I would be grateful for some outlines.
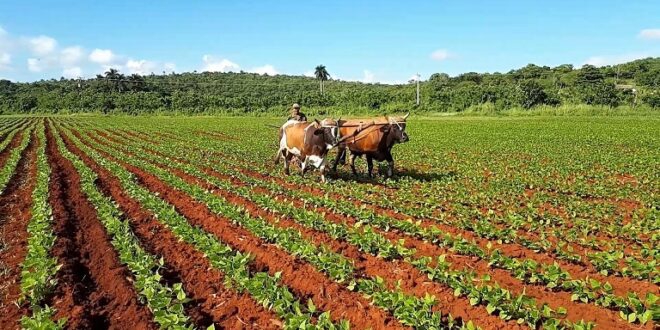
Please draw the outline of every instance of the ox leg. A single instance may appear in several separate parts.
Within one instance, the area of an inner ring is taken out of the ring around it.
[[[280,158],[284,157],[283,156],[283,149],[279,149],[276,154],[274,158],[274,161],[275,165],[279,164]]]
[[[394,168],[394,162],[391,153],[387,153],[386,157],[386,161],[388,162],[387,176],[388,178],[393,176]]]
[[[304,161],[302,161],[301,166],[301,176],[305,177],[304,176],[307,170],[308,164],[308,157],[305,157]]]
[[[346,163],[346,148],[343,148],[341,154],[337,155],[339,156],[338,161],[343,165],[347,164]]]
[[[344,163],[345,165],[345,159],[346,149],[344,148],[339,147],[337,153],[337,155],[333,164],[332,170],[336,173],[337,169],[337,166],[341,161],[343,165]],[[342,161],[342,159],[344,159],[343,163]]]
[[[373,168],[373,158],[370,156],[368,155],[366,156],[367,164],[368,170],[367,168],[368,175],[371,179],[373,176],[372,172]]]
[[[358,156],[350,152],[349,159],[349,160],[352,172],[354,176],[356,176],[358,175],[355,167],[355,161],[357,157]]]
[[[327,183],[326,176],[325,178],[326,170],[326,165],[324,161],[320,167],[319,169],[321,174],[321,182],[323,183]]]
[[[289,171],[290,162],[293,154],[286,152],[286,156],[284,158],[284,171],[286,175],[289,175],[290,173],[290,169]]]

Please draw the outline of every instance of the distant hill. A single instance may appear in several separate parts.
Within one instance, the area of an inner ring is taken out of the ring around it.
[[[586,65],[577,69],[568,64],[552,67],[530,64],[522,68],[504,73],[480,73],[470,72],[453,77],[437,72],[421,83],[421,106],[415,106],[416,87],[414,83],[395,85],[372,84],[331,80],[325,83],[325,93],[321,95],[318,80],[309,77],[282,75],[270,76],[251,73],[176,73],[160,75],[124,75],[113,70],[94,78],[81,81],[66,79],[21,83],[0,80],[0,113],[65,113],[90,112],[139,114],[161,112],[173,112],[190,114],[211,113],[253,114],[258,113],[283,112],[294,102],[302,104],[304,108],[316,113],[332,111],[346,113],[407,111],[420,112],[438,112],[463,111],[476,107],[487,106],[497,110],[516,108],[529,109],[540,105],[585,104],[610,106],[629,105],[651,108],[660,108],[660,58],[647,58],[613,66],[597,67]]]

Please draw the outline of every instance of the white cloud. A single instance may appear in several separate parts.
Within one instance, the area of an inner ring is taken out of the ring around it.
[[[375,80],[375,75],[371,72],[368,70],[364,70],[363,73],[364,75],[362,80],[361,81],[365,83],[373,83]]]
[[[99,49],[97,48],[92,51],[89,56],[89,60],[92,62],[106,65],[112,63],[117,57],[111,50],[107,49]]]
[[[84,51],[82,47],[78,46],[68,47],[63,49],[60,53],[60,61],[64,66],[69,67],[74,66],[78,64],[83,60],[84,56]]]
[[[79,67],[72,67],[70,68],[65,68],[62,73],[62,75],[66,78],[75,78],[82,77],[82,69]]]
[[[9,37],[7,32],[0,26],[0,52],[7,52],[10,50],[12,41]]]
[[[126,64],[125,67],[129,74],[137,74],[144,75],[149,74],[157,70],[157,65],[155,62],[144,60],[137,60],[129,59]]]
[[[8,68],[11,63],[11,55],[8,53],[0,53],[0,70],[2,70]]]
[[[47,55],[51,53],[56,49],[57,45],[57,41],[53,38],[46,36],[42,35],[37,37],[27,39],[27,43],[29,48],[34,54],[39,56],[43,56]]]
[[[176,66],[175,63],[169,62],[164,64],[164,70],[168,72],[174,72],[176,70]]]
[[[454,56],[450,52],[445,49],[438,49],[431,53],[430,58],[436,61],[443,61],[451,58]]]
[[[305,72],[304,71],[303,76],[315,78],[315,71],[313,70],[309,70]]]
[[[610,65],[614,65],[628,62],[649,57],[649,54],[643,53],[635,53],[633,54],[628,54],[609,56],[594,56],[587,59],[583,64],[588,64],[599,67],[604,66]]]
[[[266,74],[271,76],[279,74],[279,72],[272,65],[266,64],[266,65],[258,67],[252,68],[254,69],[249,70],[249,72],[261,74],[261,75]]]
[[[40,60],[35,58],[28,58],[27,61],[28,70],[32,72],[39,72],[43,70],[43,66]]]
[[[59,73],[68,78],[74,78],[82,76],[83,72],[92,72],[101,73],[111,68],[117,69],[126,74],[148,74],[152,72],[174,71],[176,67],[174,63],[170,62],[165,63],[147,60],[136,60],[129,57],[114,53],[111,49],[95,48],[91,52],[78,45],[64,45],[60,46],[54,38],[45,35],[33,36],[13,36],[0,26],[0,70],[4,71],[11,68],[12,60],[16,63],[18,55],[19,62],[25,61],[26,66],[14,71],[24,73],[31,72],[46,76],[55,76]]]
[[[112,64],[107,64],[101,65],[101,73],[103,73],[111,69],[114,69],[119,71],[123,73],[125,68],[124,67],[122,64],[114,63],[110,63]]]
[[[649,40],[660,40],[660,29],[644,29],[642,30],[641,30],[638,36],[639,38]]]
[[[203,59],[204,65],[201,71],[216,72],[220,72],[237,71],[240,69],[239,65],[227,59],[219,59],[214,57],[210,55],[204,55],[202,59]]]

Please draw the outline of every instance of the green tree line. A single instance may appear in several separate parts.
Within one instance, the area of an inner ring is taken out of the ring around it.
[[[415,103],[416,87],[413,81],[397,85],[377,84],[332,80],[324,65],[317,67],[316,78],[310,77],[282,75],[270,76],[251,73],[223,73],[199,72],[141,75],[125,75],[114,69],[90,79],[79,80],[62,78],[25,83],[17,83],[0,79],[0,113],[66,113],[91,112],[136,114],[170,112],[189,114],[218,113],[249,114],[281,112],[293,103],[299,103],[320,113],[339,110],[345,113],[401,111],[418,112],[458,112],[484,106],[499,110],[516,108],[529,109],[540,106],[578,105],[582,104],[612,107],[624,106],[660,109],[660,58],[647,58],[613,66],[597,67],[587,64],[578,69],[569,64],[552,67],[531,64],[505,73],[465,73],[454,77],[438,72],[420,83],[421,101],[419,107]]]

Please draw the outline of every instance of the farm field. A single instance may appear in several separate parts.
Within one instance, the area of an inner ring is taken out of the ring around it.
[[[406,129],[411,141],[394,147],[395,178],[367,178],[364,159],[358,160],[361,176],[354,178],[346,165],[324,185],[316,173],[284,175],[281,165],[273,165],[278,131],[263,124],[279,124],[282,119],[193,117],[0,117],[0,311],[0,328],[182,328],[275,329],[282,328],[367,329],[537,329],[654,329],[660,325],[660,117],[410,118]]]

